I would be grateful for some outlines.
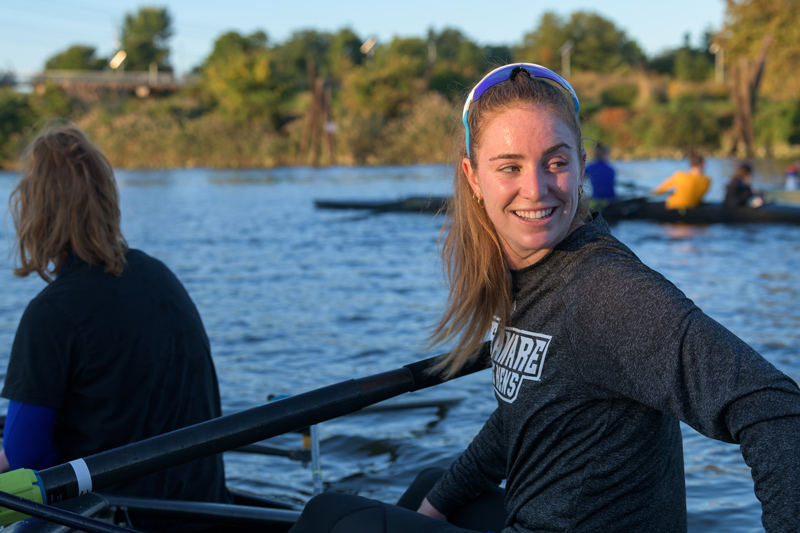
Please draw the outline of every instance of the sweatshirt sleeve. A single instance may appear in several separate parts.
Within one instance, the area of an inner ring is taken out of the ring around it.
[[[701,197],[705,195],[708,191],[710,187],[711,183],[711,179],[707,176],[703,175],[703,177],[702,192],[700,195]]]
[[[3,446],[11,469],[28,468],[36,470],[41,470],[58,464],[60,456],[60,449],[53,441],[53,434],[56,416],[56,408],[40,406],[13,401],[9,402],[3,437]]]
[[[800,491],[795,484],[800,478],[800,414],[785,414],[792,403],[797,404],[789,395],[777,390],[770,390],[741,400],[729,408],[728,418],[738,422],[760,419],[742,428],[736,434],[745,461],[750,467],[755,486],[755,492],[762,505],[762,522],[766,531],[794,531],[797,527],[797,521],[800,516]],[[757,413],[764,413],[759,417],[753,415]]]
[[[567,320],[584,325],[572,340],[575,346],[587,347],[578,363],[585,380],[594,384],[601,395],[627,397],[681,420],[708,437],[739,444],[745,461],[752,469],[756,494],[762,503],[762,520],[767,530],[782,531],[800,515],[800,494],[795,483],[800,477],[800,390],[795,382],[777,369],[743,341],[704,313],[675,286],[637,261],[631,261],[619,271],[601,261],[595,263],[594,285],[588,298],[594,305],[577,307],[578,311]]]
[[[493,486],[497,486],[505,478],[506,464],[506,454],[502,445],[503,439],[502,422],[499,411],[495,410],[481,430],[462,454],[450,467],[428,494],[427,498],[433,507],[446,515],[469,502]]]
[[[670,191],[674,186],[673,181],[674,175],[666,179],[662,182],[653,190],[653,194],[660,194]]]

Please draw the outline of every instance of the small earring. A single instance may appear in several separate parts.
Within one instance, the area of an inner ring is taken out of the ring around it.
[[[485,206],[485,202],[483,197],[479,196],[476,195],[473,190],[472,195],[473,199],[476,201],[480,208],[482,208]]]

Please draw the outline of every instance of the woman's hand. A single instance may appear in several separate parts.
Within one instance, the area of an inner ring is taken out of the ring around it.
[[[422,502],[417,512],[424,515],[437,519],[444,521],[448,521],[447,520],[446,516],[433,507],[425,497]]]

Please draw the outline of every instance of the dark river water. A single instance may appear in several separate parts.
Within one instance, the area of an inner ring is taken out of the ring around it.
[[[447,349],[426,349],[426,338],[446,299],[436,242],[443,220],[429,215],[316,210],[313,199],[394,199],[409,195],[444,195],[450,192],[451,170],[446,166],[370,167],[366,168],[138,171],[118,171],[125,235],[129,244],[163,260],[182,280],[199,308],[211,341],[225,412],[263,404],[269,395],[293,395],[348,379],[393,369]],[[711,316],[729,328],[797,382],[800,378],[800,227],[783,225],[682,227],[645,222],[625,222],[614,225],[611,231],[652,267],[666,275]],[[401,398],[460,401],[448,406],[348,416],[320,424],[322,478],[326,490],[351,492],[394,502],[419,470],[430,465],[446,466],[464,449],[496,405],[488,371]],[[760,505],[753,493],[751,476],[736,446],[711,440],[684,426],[685,464],[691,532],[761,532]],[[311,467],[282,457],[226,453],[228,484],[301,506],[312,492]],[[4,374],[13,337],[24,306],[45,284],[37,278],[17,279],[12,274],[13,225],[5,203],[19,177],[0,171],[0,194],[4,209],[0,229],[0,379]],[[620,181],[650,188],[686,162],[661,160],[616,163]],[[735,161],[710,160],[706,171],[715,180],[707,199],[719,201]],[[284,434],[271,442],[299,449],[301,436]],[[755,169],[768,186],[776,173],[768,166]],[[0,399],[0,414],[8,402]]]

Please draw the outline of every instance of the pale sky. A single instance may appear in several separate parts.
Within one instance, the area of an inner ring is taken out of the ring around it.
[[[12,71],[23,74],[41,70],[48,58],[75,44],[94,46],[101,58],[113,55],[124,15],[147,5],[167,8],[173,18],[174,35],[169,42],[171,50],[170,62],[179,74],[189,71],[209,54],[216,38],[230,30],[245,34],[264,30],[272,43],[283,42],[296,30],[336,31],[347,26],[363,39],[373,35],[381,42],[388,42],[394,37],[425,37],[429,28],[439,31],[448,27],[457,28],[478,44],[512,45],[520,42],[524,34],[533,31],[544,11],[553,11],[565,18],[579,10],[595,12],[612,21],[651,56],[665,49],[680,47],[688,31],[692,45],[698,46],[703,32],[708,29],[717,30],[722,27],[725,5],[724,0],[597,0],[593,1],[565,0],[544,2],[535,0],[475,1],[402,0],[393,2],[356,0],[217,0],[212,2],[205,0],[0,0],[0,71]]]

